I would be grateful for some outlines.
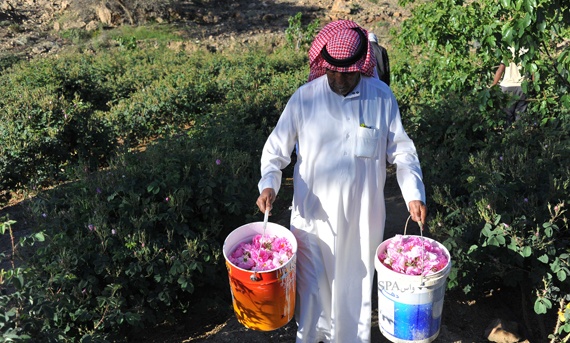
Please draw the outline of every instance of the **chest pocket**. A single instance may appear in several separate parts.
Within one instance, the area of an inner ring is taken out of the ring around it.
[[[380,133],[380,129],[362,127],[358,127],[356,138],[355,156],[363,158],[376,158],[378,151],[378,145]]]

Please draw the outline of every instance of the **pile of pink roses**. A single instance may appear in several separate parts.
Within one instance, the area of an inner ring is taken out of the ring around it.
[[[428,275],[433,274],[445,268],[449,261],[448,255],[438,242],[418,236],[413,236],[397,235],[390,239],[385,251],[379,252],[378,258],[385,266],[398,273],[409,275]]]
[[[239,244],[230,255],[228,258],[233,265],[245,270],[262,271],[271,270],[282,266],[288,262],[293,255],[292,246],[286,238],[282,237],[255,235],[250,243],[244,242]]]

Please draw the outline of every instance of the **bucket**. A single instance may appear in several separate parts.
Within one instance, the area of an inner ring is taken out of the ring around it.
[[[224,243],[223,252],[227,267],[234,311],[239,322],[248,328],[260,331],[269,331],[278,329],[285,325],[293,318],[295,306],[296,278],[296,261],[297,241],[289,229],[275,223],[268,222],[265,232],[266,236],[275,236],[287,239],[292,247],[293,255],[289,261],[280,267],[265,271],[254,271],[242,269],[231,263],[228,257],[237,246],[243,242],[249,243],[254,236],[263,234],[264,222],[255,222],[241,226],[230,233]]]
[[[444,246],[430,238],[421,236],[421,238],[436,244],[445,252],[448,258],[448,262],[446,266],[436,273],[425,276],[408,275],[396,272],[383,264],[378,257],[380,253],[385,251],[391,239],[386,240],[380,244],[376,251],[375,262],[375,268],[377,272],[378,288],[378,316],[380,331],[390,341],[396,343],[429,343],[436,339],[439,334],[446,286],[446,281],[451,269],[451,261],[449,252]]]

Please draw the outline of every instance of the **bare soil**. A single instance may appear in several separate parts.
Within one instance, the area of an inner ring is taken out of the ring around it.
[[[238,45],[246,47],[251,44],[266,44],[269,50],[284,39],[284,32],[288,25],[288,18],[302,11],[304,25],[318,18],[322,25],[334,19],[351,19],[377,35],[381,44],[389,48],[390,44],[388,30],[398,25],[409,16],[409,11],[397,5],[397,0],[378,1],[310,0],[262,0],[258,1],[240,0],[190,0],[184,2],[182,7],[177,9],[180,30],[194,48],[206,48],[211,51],[221,51]],[[295,342],[296,326],[294,321],[276,331],[262,332],[247,329],[238,322],[232,310],[229,283],[227,289],[213,290],[204,296],[215,296],[220,300],[200,304],[174,323],[167,323],[143,332],[131,341],[152,343],[217,342],[253,343],[262,342]],[[489,342],[485,337],[485,331],[494,318],[500,318],[531,326],[516,291],[493,289],[485,294],[466,296],[460,291],[446,292],[440,335],[434,342],[447,343]],[[0,12],[0,47],[4,53],[12,53],[34,58],[56,53],[71,43],[61,38],[50,23],[42,20],[48,10],[36,1],[10,0],[11,5]],[[402,233],[408,214],[393,173],[390,173],[386,187],[387,220],[385,238]],[[19,222],[14,226],[16,238],[29,231],[26,221],[20,214],[21,203],[16,201],[0,210],[0,217],[8,214]],[[9,267],[11,240],[6,234],[0,238],[0,252],[7,252],[0,268]],[[373,312],[372,342],[389,342],[379,331],[377,309]],[[289,218],[288,206],[282,202],[282,210],[270,219],[287,227]],[[59,4],[63,2],[54,0],[49,3]]]

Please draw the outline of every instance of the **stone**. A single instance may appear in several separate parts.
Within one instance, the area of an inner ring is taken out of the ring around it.
[[[270,13],[268,14],[263,15],[262,20],[265,22],[271,22],[271,21],[276,19],[276,16],[273,14]]]
[[[99,25],[99,22],[95,20],[91,20],[86,26],[85,29],[90,32],[93,31],[97,30]]]
[[[185,46],[183,42],[179,41],[172,41],[168,43],[168,48],[174,51],[175,51],[179,52],[184,50],[185,48]]]
[[[4,2],[0,3],[0,10],[7,12],[9,11],[13,11],[14,9],[13,5],[11,3],[7,1],[2,1]]]
[[[102,4],[97,5],[95,9],[96,14],[100,22],[101,22],[106,25],[112,25],[112,14],[111,10],[107,8],[104,4],[100,3]]]
[[[485,336],[489,341],[497,343],[514,343],[521,342],[523,338],[520,333],[520,328],[518,323],[513,321],[508,321],[501,319],[497,318],[492,321],[489,325],[485,331]]]
[[[62,13],[70,7],[70,1],[62,1],[60,6],[61,8],[60,7],[60,12],[62,12]]]
[[[49,50],[44,46],[35,46],[32,48],[32,52],[37,55],[47,52]]]
[[[336,13],[351,14],[352,11],[349,5],[350,4],[343,0],[335,0],[330,11]]]
[[[85,28],[86,24],[85,22],[80,20],[81,21],[71,21],[63,23],[62,28],[64,30],[76,29],[80,29]]]

